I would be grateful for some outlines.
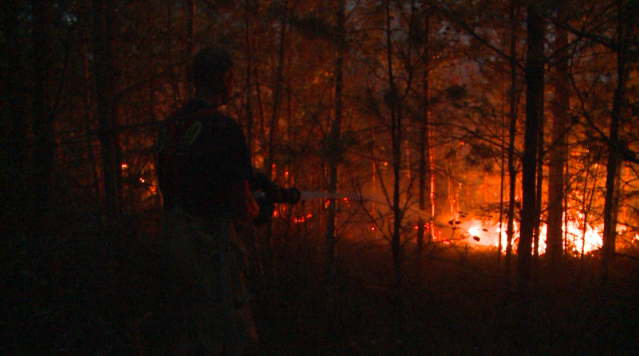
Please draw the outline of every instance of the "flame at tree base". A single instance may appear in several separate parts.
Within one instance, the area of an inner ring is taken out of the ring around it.
[[[500,226],[499,222],[489,220],[471,219],[460,223],[458,228],[463,231],[458,241],[477,247],[488,247],[499,248],[499,238],[501,242],[502,251],[505,251],[507,244],[507,237],[506,224],[504,223]],[[567,253],[576,254],[587,254],[595,252],[601,248],[603,239],[603,227],[586,224],[585,231],[574,222],[566,222],[563,227],[565,249]],[[540,227],[539,244],[539,254],[544,254],[546,250],[547,225],[542,223]],[[513,245],[516,249],[516,243],[519,237],[519,224],[515,222],[513,241]],[[626,227],[622,225],[618,225],[617,231],[620,233],[625,231]]]

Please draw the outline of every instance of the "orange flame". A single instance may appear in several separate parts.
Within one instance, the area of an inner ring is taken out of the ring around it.
[[[564,235],[567,240],[567,244],[573,253],[581,253],[582,249],[584,253],[591,253],[601,248],[603,239],[602,234],[603,228],[600,226],[593,226],[587,223],[585,231],[579,226],[579,222],[568,221],[564,224],[563,229]],[[507,241],[507,231],[501,231],[498,222],[492,221],[484,221],[473,219],[462,223],[461,227],[467,230],[468,235],[463,241],[476,246],[487,246],[498,247],[500,238],[502,247],[505,248]],[[545,253],[546,248],[547,228],[546,224],[541,224],[540,228],[539,245],[539,254]],[[617,231],[622,232],[626,230],[625,226],[619,225]],[[517,224],[515,224],[515,238],[519,233]],[[636,238],[639,239],[639,233]]]

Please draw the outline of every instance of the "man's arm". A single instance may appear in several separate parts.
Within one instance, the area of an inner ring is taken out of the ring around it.
[[[259,207],[250,189],[248,181],[244,180],[232,188],[232,195],[231,199],[232,209],[232,215],[233,219],[241,223],[249,223],[259,215]]]

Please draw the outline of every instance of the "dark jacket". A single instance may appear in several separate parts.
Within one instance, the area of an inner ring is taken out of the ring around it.
[[[158,172],[159,184],[163,197],[165,210],[169,210],[180,204],[186,213],[198,216],[215,216],[229,212],[232,191],[241,183],[250,179],[252,172],[249,152],[241,126],[235,120],[216,111],[214,107],[203,101],[192,99],[166,120],[158,142]]]

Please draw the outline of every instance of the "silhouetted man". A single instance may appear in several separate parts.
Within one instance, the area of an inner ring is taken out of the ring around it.
[[[257,338],[249,304],[250,298],[245,288],[242,273],[243,257],[240,244],[235,239],[234,224],[249,222],[258,215],[258,208],[248,185],[252,172],[249,152],[241,126],[231,118],[220,113],[217,108],[227,103],[234,87],[234,69],[231,56],[226,50],[206,47],[194,56],[192,73],[195,87],[195,94],[185,105],[167,119],[159,141],[158,168],[160,188],[164,204],[164,239],[173,273],[172,284],[179,291],[185,322],[177,354],[238,355],[256,350]]]

